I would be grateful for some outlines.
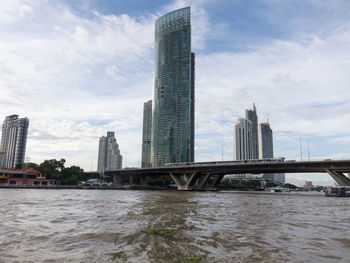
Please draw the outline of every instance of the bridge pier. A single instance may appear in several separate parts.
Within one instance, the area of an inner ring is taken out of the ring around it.
[[[217,178],[212,182],[211,187],[217,187],[222,180],[225,174],[221,174],[217,175]]]
[[[113,183],[119,185],[123,184],[122,183],[122,175],[113,175]]]
[[[326,171],[336,182],[339,186],[349,186],[350,184],[350,179],[341,172],[329,169],[326,169]]]
[[[179,190],[180,189],[184,186],[184,181],[181,177],[181,175],[175,174],[170,172],[169,174],[172,179],[177,186]]]
[[[178,188],[178,190],[204,190],[210,179],[213,174],[209,173],[203,174],[197,172],[193,172],[188,178],[186,182],[183,178],[187,175],[185,174],[176,174],[169,172],[171,173],[169,173],[173,181],[174,181]],[[219,174],[215,180],[208,186],[211,188],[216,188],[217,186],[221,181],[224,176],[224,174]]]
[[[189,177],[184,186],[186,187],[184,188],[192,188],[195,183],[197,178],[198,178],[198,174],[197,172],[193,172],[191,176]]]
[[[146,185],[147,183],[147,178],[142,176],[140,176],[140,184],[142,185]]]
[[[203,189],[205,185],[209,180],[211,176],[211,175],[210,173],[206,173],[206,174],[200,182],[198,186],[199,189],[202,190],[203,190]]]

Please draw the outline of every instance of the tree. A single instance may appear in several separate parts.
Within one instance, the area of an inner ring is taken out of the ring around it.
[[[84,171],[78,166],[70,166],[72,167],[64,168],[61,172],[60,179],[62,184],[65,185],[74,185],[78,183],[80,181],[84,181],[86,178],[85,174],[84,176]]]
[[[298,187],[292,184],[288,183],[285,184],[281,187],[292,189],[297,189]]]
[[[278,185],[276,183],[272,182],[267,182],[265,185],[265,187],[277,187]]]
[[[55,159],[46,160],[42,163],[39,165],[38,170],[40,172],[44,175],[46,175],[47,179],[51,179],[60,180],[60,175],[63,169],[65,168],[64,165],[66,161],[66,160],[62,158],[59,161]]]
[[[27,169],[32,168],[36,170],[38,170],[38,165],[34,163],[30,162],[32,163],[19,163],[15,165],[15,169],[17,170],[18,169]]]
[[[168,185],[173,183],[173,182],[170,176],[158,176],[156,177],[152,177],[148,184],[152,186],[168,186]]]

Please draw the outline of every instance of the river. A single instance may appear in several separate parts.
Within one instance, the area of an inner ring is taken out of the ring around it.
[[[86,190],[4,189],[0,189],[0,262],[149,262],[350,262],[350,198],[327,198],[321,195],[238,192],[206,192]]]

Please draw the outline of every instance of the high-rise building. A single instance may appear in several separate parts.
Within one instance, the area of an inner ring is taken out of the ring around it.
[[[150,100],[144,103],[143,116],[143,125],[142,146],[142,160],[141,167],[143,168],[152,167],[151,162],[151,141],[152,121],[152,100]]]
[[[195,56],[191,51],[191,32],[190,7],[185,7],[171,12],[157,19],[155,25],[155,50],[154,73],[153,107],[152,116],[151,160],[152,166],[157,167],[164,165],[165,163],[188,162],[194,161],[194,60]]]
[[[261,159],[268,158],[273,158],[273,140],[272,129],[270,128],[270,124],[268,120],[266,123],[260,123],[260,148],[260,157]]]
[[[251,159],[258,159],[259,157],[258,129],[258,119],[255,104],[253,104],[253,109],[246,109],[245,113],[246,117],[251,123],[252,136],[251,145]]]
[[[1,155],[0,166],[4,168],[14,168],[16,164],[20,164],[24,163],[25,157],[26,146],[29,123],[29,118],[18,118],[18,115],[11,115],[6,117],[2,127],[2,132],[0,152],[4,153]]]
[[[259,134],[260,142],[260,157],[261,159],[272,158],[274,157],[273,148],[273,135],[271,127],[268,119],[266,123],[260,123],[260,130]],[[279,184],[284,184],[285,182],[285,174],[283,173],[265,173],[263,176],[265,180]],[[283,159],[284,161],[284,158],[280,158],[278,159]]]
[[[248,120],[240,117],[234,127],[234,152],[235,154],[234,159],[237,160],[247,160],[251,159],[251,146],[252,136],[251,121]]]
[[[116,140],[114,132],[109,131],[108,133],[107,131],[107,137],[103,136],[99,139],[98,165],[98,171],[101,172],[111,170],[121,169],[122,167],[122,155],[120,155],[119,145],[118,144]]]

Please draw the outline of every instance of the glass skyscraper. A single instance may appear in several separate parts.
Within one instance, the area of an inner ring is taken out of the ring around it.
[[[266,123],[260,123],[260,144],[261,150],[260,148],[261,155],[261,159],[268,158],[273,158],[273,138],[272,129],[270,128],[270,124],[268,120]]]
[[[259,152],[258,133],[258,119],[255,104],[253,104],[253,110],[248,109],[247,108],[245,113],[246,115],[246,119],[250,121],[251,123],[251,147],[251,154],[250,159],[258,159],[259,157]]]
[[[273,148],[273,134],[272,130],[270,126],[269,120],[268,119],[266,123],[260,123],[260,131],[259,135],[260,139],[260,158],[263,159],[268,158],[272,158],[274,157]],[[285,182],[285,174],[283,173],[264,173],[263,177],[264,177],[265,180],[276,183],[277,184],[284,184]]]
[[[152,115],[151,161],[153,167],[158,167],[167,163],[186,162],[190,162],[194,161],[194,53],[191,53],[191,36],[190,7],[185,7],[171,12],[157,19],[155,25],[155,50],[153,104]]]
[[[151,167],[151,161],[150,163],[151,157],[151,141],[152,121],[152,100],[150,100],[144,103],[143,120],[143,125],[142,146],[142,158],[141,167],[144,168]]]

